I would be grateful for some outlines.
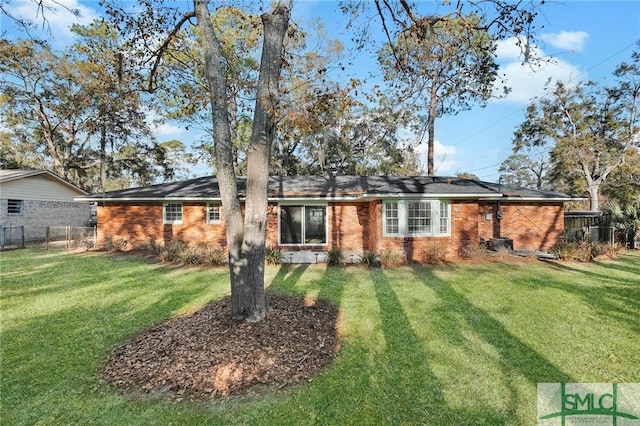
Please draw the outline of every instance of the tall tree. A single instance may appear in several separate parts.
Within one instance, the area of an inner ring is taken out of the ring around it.
[[[28,150],[41,153],[54,172],[79,186],[91,191],[104,191],[109,168],[119,148],[126,144],[136,144],[136,149],[131,151],[132,156],[117,167],[121,169],[128,164],[148,162],[157,151],[144,116],[141,112],[142,104],[136,92],[130,89],[129,81],[117,68],[117,52],[110,48],[114,36],[102,22],[88,27],[75,27],[83,41],[66,50],[63,55],[57,55],[44,43],[21,39],[14,43],[4,40],[0,41],[0,71],[5,77],[0,83],[3,94],[0,110],[10,134],[12,146],[17,150]]]
[[[132,69],[122,66],[122,56],[124,48],[119,39],[116,29],[105,21],[95,21],[87,26],[73,25],[72,30],[77,36],[77,41],[69,52],[83,72],[87,76],[85,86],[87,92],[92,94],[86,130],[97,142],[97,162],[100,175],[99,184],[100,191],[106,189],[108,177],[117,178],[121,172],[138,176],[141,182],[152,182],[157,175],[154,166],[160,165],[165,179],[173,176],[172,168],[165,160],[163,151],[156,143],[149,127],[147,114],[150,104],[138,88],[140,83],[139,77]]]
[[[330,77],[332,71],[343,66],[344,47],[341,41],[329,39],[326,28],[317,21],[312,21],[302,30],[299,25],[291,25],[295,30],[286,40],[286,62],[282,72],[282,91],[281,104],[278,116],[276,137],[274,145],[272,172],[277,175],[287,175],[304,173],[308,171],[305,167],[306,160],[303,155],[303,144],[308,140],[322,133],[352,107],[358,103],[353,97],[353,93],[358,84],[355,80],[340,84]]]
[[[556,180],[566,180],[578,177],[584,180],[590,201],[590,209],[594,211],[599,209],[600,188],[612,172],[622,164],[630,148],[640,146],[640,138],[638,133],[636,112],[640,98],[640,82],[634,82],[638,68],[626,68],[625,72],[619,75],[624,78],[616,88],[602,88],[592,82],[570,86],[558,81],[555,86],[548,88],[548,95],[535,101],[528,107],[525,121],[517,129],[514,140],[516,151],[527,147],[553,145],[551,156],[553,167],[552,173]]]
[[[413,25],[399,35],[397,39],[385,45],[379,53],[379,60],[384,73],[384,78],[395,94],[402,108],[414,108],[425,115],[428,152],[427,159],[427,172],[430,176],[434,175],[435,122],[437,118],[471,108],[472,104],[476,102],[483,104],[491,97],[498,67],[495,61],[496,43],[480,22],[480,17],[474,16],[456,16],[452,18],[433,18],[430,26]]]
[[[213,131],[215,166],[222,200],[229,253],[232,301],[232,313],[235,318],[258,321],[263,318],[267,308],[264,296],[264,264],[267,205],[267,187],[271,149],[278,110],[279,92],[279,79],[282,67],[285,39],[289,27],[290,11],[289,2],[274,1],[270,10],[261,14],[263,40],[252,122],[252,130],[247,155],[247,188],[244,213],[241,208],[233,159],[233,140],[228,110],[229,98],[229,88],[224,74],[221,35],[212,24],[208,0],[194,0],[193,10],[184,10],[184,4],[174,7],[162,2],[162,7],[149,0],[140,0],[140,7],[136,15],[124,10],[114,1],[108,8],[110,15],[120,22],[123,31],[133,36],[132,46],[136,51],[136,64],[149,64],[150,78],[149,90],[156,89],[155,78],[183,25],[195,17],[204,63],[204,72],[209,98]],[[515,6],[494,21],[507,26],[508,17],[520,13],[520,8]],[[414,18],[411,7],[404,0],[400,3]]]
[[[10,6],[12,0],[0,0],[0,14],[5,16],[16,24],[17,28],[23,31],[28,35],[30,35],[31,30],[35,29],[40,26],[50,31],[49,20],[49,16],[61,10],[65,13],[78,17],[82,14],[79,9],[68,6],[66,2],[54,0],[30,0],[31,5],[35,8],[37,17],[40,21],[34,21],[25,17],[19,13],[15,13]]]
[[[616,201],[623,206],[628,202],[640,199],[640,150],[631,147],[627,152],[624,163],[614,170],[601,188],[603,197],[609,200]]]
[[[131,36],[131,45],[139,62],[149,64],[149,90],[155,90],[158,73],[165,62],[182,27],[194,18],[204,66],[202,71],[207,89],[214,146],[214,163],[224,211],[231,284],[232,314],[234,318],[259,321],[266,315],[267,306],[264,290],[264,269],[267,211],[267,187],[269,175],[269,164],[279,96],[279,79],[283,61],[284,40],[289,25],[290,11],[288,4],[275,2],[269,12],[264,12],[260,17],[262,29],[262,49],[253,109],[252,130],[247,155],[247,184],[245,202],[242,210],[236,177],[231,118],[229,113],[230,89],[224,66],[223,43],[224,32],[215,28],[207,0],[194,0],[192,9],[184,11],[183,4],[158,8],[154,2],[140,1],[140,14],[131,14],[115,2],[109,5],[109,12],[125,33]]]
[[[322,115],[318,131],[304,136],[301,140],[301,155],[304,169],[308,174],[328,175],[416,175],[420,173],[417,157],[413,149],[412,140],[406,140],[407,129],[414,127],[414,117],[408,109],[393,110],[383,98],[377,106],[373,107],[360,103],[348,103],[344,108],[330,108]],[[340,103],[332,101],[325,105],[335,105]]]
[[[500,177],[506,185],[510,185],[528,188],[534,188],[540,190],[549,189],[549,179],[548,174],[550,166],[550,161],[546,153],[540,153],[536,154],[519,152],[511,155],[499,166]]]
[[[260,40],[262,36],[262,28],[259,17],[239,7],[221,5],[211,15],[212,24],[218,37],[221,65],[228,91],[228,110],[233,149],[234,165],[237,174],[246,173],[246,151],[248,146],[251,128],[251,117],[258,74]],[[164,66],[154,72],[162,77],[154,80],[159,86],[153,90],[160,100],[165,117],[176,120],[190,128],[197,128],[205,134],[195,149],[214,167],[213,132],[209,99],[209,88],[206,78],[204,57],[202,49],[201,31],[196,26],[188,26],[176,32],[171,44],[165,47],[163,55]]]
[[[253,120],[253,129],[247,156],[247,185],[244,217],[241,209],[233,160],[233,149],[229,118],[227,110],[228,92],[221,63],[221,56],[217,34],[212,24],[207,2],[203,0],[195,0],[195,10],[206,66],[205,73],[209,88],[214,133],[216,170],[225,216],[225,224],[230,261],[232,312],[234,318],[259,321],[266,315],[267,307],[264,291],[264,272],[267,211],[267,189],[269,174],[269,164],[279,93],[278,88],[283,55],[284,38],[289,24],[290,11],[287,5],[275,4],[270,12],[262,14],[263,43]]]

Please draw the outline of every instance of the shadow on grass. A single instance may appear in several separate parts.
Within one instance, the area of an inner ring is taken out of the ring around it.
[[[73,264],[73,257],[68,255],[50,266],[65,284],[54,287],[60,296],[39,291],[39,286],[31,283],[26,290],[33,307],[20,312],[18,307],[7,315],[15,315],[9,327],[3,327],[2,334],[2,419],[8,424],[35,424],[44,421],[50,424],[91,423],[90,419],[99,419],[107,407],[98,403],[91,407],[85,405],[87,398],[105,391],[99,384],[100,369],[109,354],[117,345],[142,329],[160,322],[200,300],[223,293],[214,289],[210,281],[190,279],[186,277],[171,282],[155,269],[138,269],[135,261],[127,260],[120,265],[116,262],[98,262],[88,274],[92,275],[93,283],[68,280],[60,273]],[[3,288],[11,287],[15,297],[19,296],[20,282],[3,282]],[[40,285],[44,289],[51,285],[47,280]]]
[[[602,265],[603,272],[597,272],[574,267],[568,263],[548,262],[549,266],[553,269],[584,277],[584,280],[577,281],[566,279],[540,280],[536,284],[543,288],[552,288],[561,290],[578,297],[590,305],[599,315],[612,318],[625,324],[633,331],[640,333],[640,273],[635,280],[633,277],[622,279],[611,274],[607,275],[605,269],[614,268],[625,273],[639,269],[630,263],[634,260],[626,259],[623,263],[613,262]]]
[[[500,322],[484,311],[478,308],[463,295],[459,293],[447,282],[435,279],[430,273],[425,274],[424,269],[415,274],[426,286],[434,291],[442,300],[444,305],[440,313],[444,316],[451,315],[449,322],[455,322],[453,315],[457,315],[464,319],[470,329],[493,347],[500,354],[502,367],[506,371],[514,371],[523,376],[534,386],[540,383],[573,382],[573,378],[564,373],[530,346],[509,332]]]
[[[307,264],[290,264],[281,264],[276,275],[271,281],[270,288],[293,294],[301,292],[296,290],[296,286],[301,277],[310,266]]]
[[[371,335],[357,333],[343,342],[344,346],[334,367],[316,382],[316,386],[305,391],[305,397],[315,400],[315,408],[311,416],[313,424],[510,424],[513,420],[505,413],[482,407],[448,407],[444,393],[444,386],[433,371],[424,341],[413,330],[411,322],[395,289],[397,282],[391,283],[388,274],[380,269],[368,270],[369,280],[357,283],[357,289],[351,291],[349,285],[355,285],[355,277],[363,278],[363,273],[340,270],[345,290],[343,304],[367,306],[358,312],[377,313],[370,318],[355,318],[351,311],[349,321],[372,321]],[[333,267],[326,272],[331,276]],[[416,311],[420,318],[427,318]],[[363,300],[354,300],[354,296]]]
[[[420,340],[413,331],[409,320],[396,294],[381,269],[370,270],[370,277],[373,283],[376,297],[380,308],[380,318],[386,344],[386,351],[383,364],[377,366],[376,375],[388,392],[386,404],[396,409],[388,411],[396,414],[388,420],[395,424],[414,421],[434,420],[444,417],[443,412],[446,408],[442,386],[430,367],[428,357]]]

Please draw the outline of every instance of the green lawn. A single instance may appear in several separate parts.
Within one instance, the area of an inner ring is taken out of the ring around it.
[[[229,292],[227,270],[165,268],[131,257],[97,253],[79,254],[26,250],[0,253],[1,293],[1,355],[0,423],[7,424],[201,425],[206,424],[345,424],[530,425],[536,422],[536,384],[540,382],[640,382],[640,252],[623,254],[618,260],[593,264],[528,262],[466,263],[429,267],[407,267],[391,270],[351,268],[327,268],[321,265],[284,266],[267,270],[270,286],[285,292],[330,300],[340,307],[341,350],[334,366],[312,382],[249,399],[235,399],[210,403],[176,402],[119,393],[97,379],[100,368],[112,349],[135,333],[169,317],[191,312]]]

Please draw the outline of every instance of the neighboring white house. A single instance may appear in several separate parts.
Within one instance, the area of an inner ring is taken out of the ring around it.
[[[25,227],[25,237],[28,241],[43,233],[42,229],[54,226],[65,226],[78,227],[89,226],[91,215],[91,203],[74,201],[74,197],[87,195],[87,192],[66,181],[53,173],[43,170],[30,170],[0,169],[0,228],[8,228]]]

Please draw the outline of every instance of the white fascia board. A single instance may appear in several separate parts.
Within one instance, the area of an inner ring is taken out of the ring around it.
[[[222,200],[219,198],[213,198],[209,197],[205,198],[193,198],[195,197],[185,198],[168,197],[166,198],[150,197],[134,198],[130,197],[116,198],[90,197],[78,197],[73,199],[76,201],[101,202],[163,202],[163,203],[172,201],[177,202],[184,202],[199,201],[203,202],[218,201]]]
[[[144,197],[140,198],[136,197],[111,198],[95,197],[83,197],[81,198],[75,198],[74,201],[99,202],[167,202],[171,201],[180,202],[202,202],[221,201],[221,198],[202,197],[177,198],[173,197],[161,198]],[[316,202],[339,201],[352,201],[360,199],[360,196],[352,196],[346,197],[343,196],[339,197],[269,197],[268,202]],[[245,201],[245,198],[240,198],[240,201]]]
[[[314,202],[319,203],[335,201],[357,201],[361,199],[361,196],[339,196],[335,197],[269,197],[268,200],[270,202],[288,203],[293,202]]]
[[[412,193],[408,194],[404,193],[398,193],[396,194],[366,194],[361,198],[370,200],[377,199],[426,199],[487,199],[496,196],[493,194],[458,194],[442,193],[436,194],[432,193],[426,194]]]
[[[533,197],[506,197],[498,198],[494,197],[486,200],[489,201],[515,202],[560,202],[579,201],[583,201],[588,199],[586,198],[582,198],[578,197],[574,198],[569,198],[559,197],[555,198]]]

